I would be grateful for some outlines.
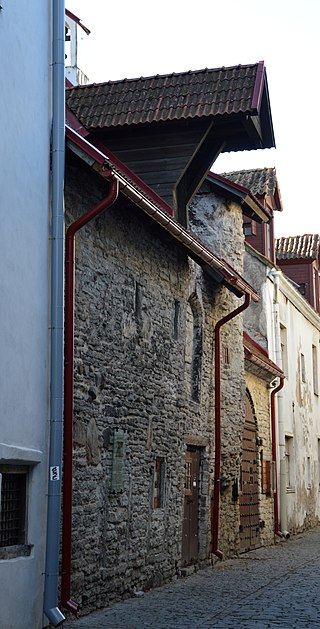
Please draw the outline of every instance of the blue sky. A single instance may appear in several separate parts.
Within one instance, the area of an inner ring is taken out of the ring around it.
[[[313,0],[231,0],[227,2],[202,0],[194,1],[164,0],[160,3],[140,0],[115,3],[105,0],[66,0],[66,7],[76,14],[91,31],[89,37],[82,33],[79,43],[79,66],[93,82],[214,67],[252,63],[264,60],[266,66],[277,149],[223,155],[214,163],[213,170],[217,172],[272,166],[276,167],[284,211],[276,217],[276,236],[309,233],[320,233],[319,202],[316,185],[319,177],[320,117],[318,110],[320,101],[319,56],[320,1]]]

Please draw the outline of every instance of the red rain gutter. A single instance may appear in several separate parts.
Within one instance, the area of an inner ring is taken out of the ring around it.
[[[212,553],[216,555],[219,559],[223,559],[223,552],[218,548],[219,532],[220,498],[220,479],[221,457],[221,364],[220,360],[221,348],[221,337],[220,335],[221,327],[247,308],[249,307],[251,300],[251,295],[247,292],[243,304],[218,321],[215,327],[214,333],[215,343],[215,455],[214,478],[213,508],[211,521],[212,541]]]
[[[263,90],[264,84],[264,76],[265,72],[264,67],[264,61],[259,61],[257,71],[255,83],[252,100],[251,104],[251,108],[255,110],[259,113],[261,104]]]
[[[65,360],[64,397],[64,442],[63,465],[63,506],[62,551],[61,605],[77,616],[79,611],[79,604],[70,598],[71,582],[71,553],[72,531],[72,489],[73,445],[73,390],[74,384],[73,380],[74,364],[74,278],[75,256],[75,234],[85,225],[98,216],[115,202],[119,193],[119,182],[112,178],[107,196],[86,213],[70,225],[66,233],[65,274]],[[105,170],[103,176],[108,179],[112,175],[110,170]]]
[[[91,166],[100,173],[108,164],[111,170],[112,176],[119,181],[121,192],[130,199],[145,213],[149,216],[195,256],[198,263],[220,273],[224,285],[239,296],[250,293],[254,302],[260,299],[253,289],[227,262],[214,255],[211,250],[192,233],[187,230],[172,217],[172,208],[155,193],[150,189],[152,197],[140,189],[140,179],[117,158],[107,151],[106,153],[89,142],[70,127],[66,125],[66,134],[67,146],[69,139],[73,145],[92,160]]]
[[[274,389],[271,394],[271,423],[272,445],[272,456],[274,468],[274,534],[282,538],[284,537],[283,533],[280,531],[279,522],[278,497],[278,491],[277,468],[277,458],[276,435],[276,423],[275,400],[275,395],[283,388],[285,379],[284,376],[280,377],[280,383],[277,388]]]

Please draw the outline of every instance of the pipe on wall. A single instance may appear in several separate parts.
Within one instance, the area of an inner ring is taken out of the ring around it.
[[[271,424],[272,446],[273,472],[274,470],[274,534],[282,538],[285,536],[281,531],[279,525],[278,495],[277,463],[277,453],[276,430],[276,422],[275,401],[275,397],[278,392],[283,388],[284,384],[284,377],[280,377],[280,382],[278,386],[272,391],[271,396]]]
[[[282,534],[286,538],[290,537],[290,534],[287,530],[287,481],[286,466],[285,443],[284,402],[282,394],[278,394],[277,399],[278,441],[279,447],[279,492],[280,514],[280,526]],[[280,310],[279,299],[281,270],[272,270],[271,275],[274,281],[273,316],[276,364],[283,368],[282,360],[281,341]]]
[[[61,589],[61,602],[64,607],[77,616],[79,609],[79,604],[70,598],[71,584],[72,502],[73,452],[73,439],[74,371],[74,281],[75,259],[75,235],[85,225],[98,216],[115,202],[119,193],[119,182],[115,179],[111,179],[108,194],[98,203],[86,213],[70,225],[66,233],[65,280],[65,365],[64,392],[64,431],[63,476],[63,515],[62,538],[62,566]],[[111,171],[104,171],[103,176],[110,179]]]
[[[51,237],[51,320],[50,411],[49,474],[48,484],[46,558],[44,592],[44,613],[54,628],[62,625],[65,619],[57,605],[58,591],[60,537],[61,487],[62,437],[63,409],[63,316],[64,306],[64,178],[65,142],[65,0],[55,0],[51,3],[52,17],[52,38],[53,42],[52,57],[52,196]]]
[[[218,549],[219,533],[220,503],[220,479],[221,457],[221,334],[220,334],[222,326],[224,325],[243,311],[249,307],[251,300],[251,296],[248,292],[245,296],[245,301],[240,306],[218,321],[215,327],[214,334],[215,348],[214,352],[215,374],[214,380],[215,388],[215,454],[214,477],[213,507],[211,520],[212,542],[212,553],[222,560],[223,556],[222,551]]]

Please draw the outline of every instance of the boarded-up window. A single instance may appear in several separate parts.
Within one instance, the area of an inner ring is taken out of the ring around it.
[[[269,495],[271,494],[271,485],[272,487],[271,478],[271,461],[262,459],[262,493]]]

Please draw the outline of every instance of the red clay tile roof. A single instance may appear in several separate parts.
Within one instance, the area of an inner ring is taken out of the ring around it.
[[[265,81],[265,71],[262,61],[257,64],[232,66],[228,68],[210,69],[131,79],[75,87],[67,91],[67,104],[87,129],[93,129],[174,120],[238,114],[254,115],[259,113]]]
[[[306,234],[301,236],[287,237],[282,237],[276,240],[276,256],[277,260],[298,259],[316,259],[319,255],[320,239],[320,235],[316,234]]]
[[[249,189],[252,194],[255,195],[266,196],[264,195],[273,196],[277,188],[277,182],[276,171],[274,167],[270,168],[254,169],[249,170],[235,171],[227,173],[222,173],[221,175],[235,183]]]

